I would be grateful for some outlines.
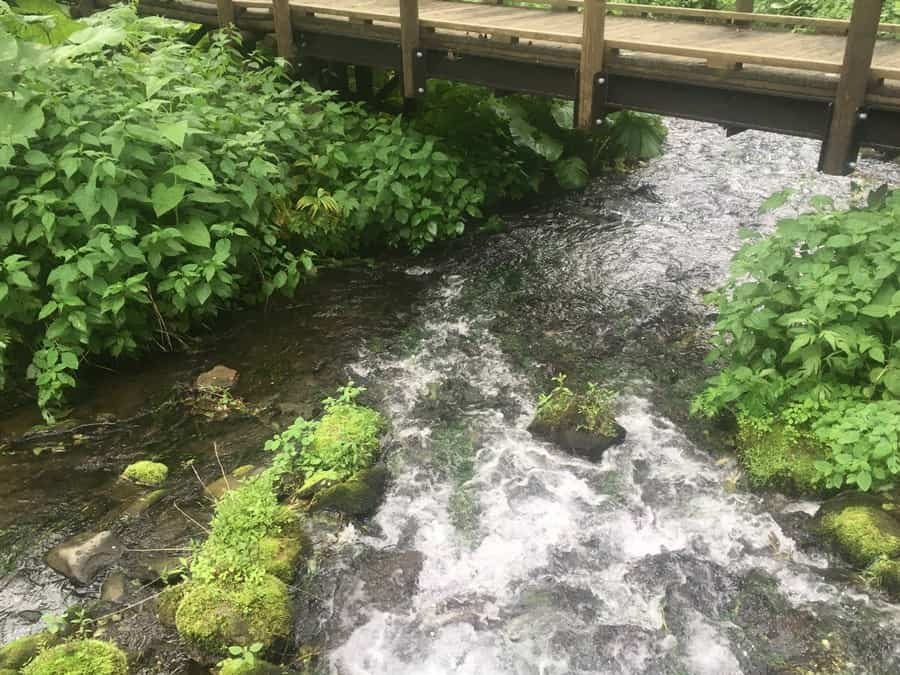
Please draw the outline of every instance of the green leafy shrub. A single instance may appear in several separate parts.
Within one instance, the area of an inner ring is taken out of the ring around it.
[[[365,245],[384,244],[418,250],[435,240],[462,232],[465,218],[479,215],[484,190],[462,171],[463,162],[437,150],[436,140],[413,130],[399,118],[377,115],[286,78],[282,66],[239,54],[234,33],[217,34],[205,50],[180,42],[171,21],[135,17],[133,8],[123,7],[92,16],[65,44],[48,49],[16,39],[0,26],[0,165],[1,169],[0,257],[0,387],[12,361],[31,357],[27,376],[36,383],[41,407],[51,406],[76,382],[74,376],[85,357],[133,354],[150,345],[169,347],[177,334],[235,304],[253,302],[277,292],[289,294],[314,264],[310,249],[344,254]]]
[[[125,654],[111,642],[89,639],[71,641],[51,648],[41,653],[22,670],[23,675],[127,675],[127,659]]]
[[[164,464],[157,462],[143,460],[130,464],[123,472],[122,477],[140,485],[149,486],[156,486],[164,482],[168,475],[168,467]]]
[[[693,411],[711,416],[728,409],[746,417],[770,418],[815,438],[822,451],[814,464],[830,489],[848,484],[867,491],[873,484],[889,484],[900,471],[900,400],[900,255],[900,192],[880,191],[872,196],[869,206],[842,212],[825,209],[780,221],[772,237],[754,237],[735,255],[728,283],[707,298],[719,308],[712,359],[722,359],[725,367],[693,403]]]
[[[661,150],[666,131],[657,117],[628,112],[609,114],[602,129],[589,135],[573,128],[573,102],[541,97],[518,95],[499,97],[486,88],[443,81],[431,81],[423,112],[412,124],[424,132],[438,136],[453,154],[466,157],[468,171],[482,180],[488,204],[505,199],[517,199],[550,183],[569,190],[584,187],[591,172],[613,165],[657,156]]]
[[[616,398],[616,393],[611,389],[599,387],[596,383],[590,382],[583,393],[576,393],[565,384],[567,377],[564,373],[554,378],[555,386],[549,393],[543,394],[539,397],[536,416],[537,421],[552,429],[562,429],[567,428],[576,429],[605,437],[610,437],[616,434],[614,411]]]

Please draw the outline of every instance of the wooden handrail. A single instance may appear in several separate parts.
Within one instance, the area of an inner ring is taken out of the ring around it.
[[[628,15],[646,15],[699,18],[746,24],[750,22],[786,26],[816,28],[838,33],[847,33],[850,27],[850,20],[748,12],[743,11],[700,9],[660,5],[607,2],[607,11]],[[539,0],[535,4],[543,4],[554,9],[562,8],[581,9],[585,0]],[[883,33],[900,34],[900,24],[888,23],[880,23],[878,31]],[[495,0],[448,0],[481,4]]]

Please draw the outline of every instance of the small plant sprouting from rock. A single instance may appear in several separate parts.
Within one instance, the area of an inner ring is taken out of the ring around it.
[[[567,375],[562,373],[552,379],[556,386],[549,392],[540,396],[537,407],[537,421],[552,429],[573,428],[599,436],[610,437],[616,434],[614,412],[616,392],[608,388],[600,386],[593,382],[588,382],[583,393],[577,393],[566,385]]]

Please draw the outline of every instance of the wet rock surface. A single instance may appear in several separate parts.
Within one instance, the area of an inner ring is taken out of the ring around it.
[[[47,564],[56,571],[81,584],[89,584],[98,572],[117,562],[124,553],[123,545],[110,530],[97,533],[89,532],[79,534],[54,548],[47,554]]]
[[[535,420],[529,427],[529,431],[537,437],[552,443],[577,456],[596,462],[601,460],[604,452],[613,446],[621,444],[625,440],[627,432],[621,425],[615,423],[615,433],[610,436],[604,436],[573,428],[555,428]]]
[[[194,384],[195,388],[199,390],[229,390],[235,387],[238,381],[239,375],[236,370],[223,365],[218,365],[196,377]]]

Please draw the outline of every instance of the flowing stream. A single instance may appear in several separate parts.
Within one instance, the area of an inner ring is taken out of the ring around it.
[[[868,159],[853,179],[815,175],[817,144],[749,131],[727,140],[718,128],[673,121],[666,155],[627,176],[595,181],[587,191],[508,216],[508,233],[464,241],[430,258],[402,262],[381,272],[344,272],[297,305],[261,314],[250,313],[199,355],[166,361],[144,388],[159,392],[219,360],[239,369],[243,400],[275,412],[270,421],[280,425],[348,376],[368,387],[371,399],[392,421],[386,458],[394,480],[374,519],[314,532],[321,556],[314,574],[301,584],[297,645],[320,644],[326,671],[337,675],[481,675],[823,673],[900,673],[900,609],[867,592],[803,528],[817,504],[748,493],[734,459],[720,452],[722,441],[686,418],[688,399],[708,373],[701,361],[712,317],[699,298],[722,279],[745,226],[763,230],[819,193],[843,203],[862,185],[898,180],[900,165]],[[91,456],[110,453],[64,490],[51,478],[84,463],[84,454],[65,450],[34,460],[30,447],[0,455],[1,528],[36,539],[0,583],[0,642],[36,628],[37,615],[98,591],[98,586],[75,589],[45,569],[39,559],[48,546],[89,525],[111,500],[106,491],[124,462],[165,446],[176,457],[201,457],[200,472],[215,474],[208,448],[215,440],[229,466],[260,459],[254,450],[272,430],[257,418],[187,425],[184,411],[169,412],[164,422],[136,418],[126,435],[98,439]],[[629,435],[597,464],[577,459],[528,433],[540,385],[561,370],[613,385],[622,393],[617,417]],[[192,533],[168,506],[159,520],[178,519],[179,526],[122,533],[125,544],[171,545]],[[756,215],[764,198],[788,185],[798,193],[779,214]],[[176,470],[173,499],[202,498],[186,463]],[[185,663],[163,650],[143,673],[179,672]],[[133,633],[157,630],[135,621]]]

